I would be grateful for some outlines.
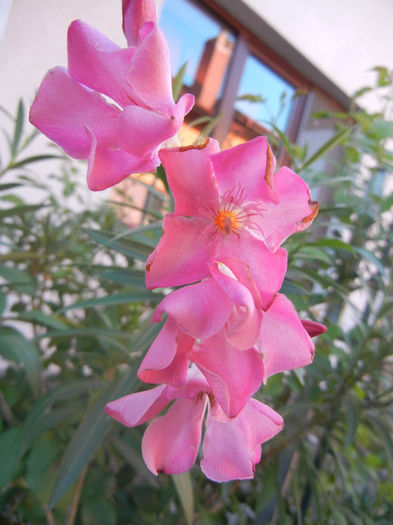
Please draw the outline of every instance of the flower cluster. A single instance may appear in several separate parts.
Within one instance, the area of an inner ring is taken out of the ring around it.
[[[176,134],[186,113],[192,108],[193,96],[186,94],[175,104],[171,95],[169,62],[166,42],[156,23],[153,0],[123,0],[123,28],[129,47],[121,50],[94,29],[79,21],[71,24],[68,35],[68,69],[55,68],[45,77],[31,110],[31,121],[73,156],[88,159],[88,184],[91,189],[103,189],[116,183],[132,172],[153,169],[162,161],[174,200],[174,211],[165,216],[163,236],[146,263],[146,288],[180,287],[165,297],[156,310],[152,321],[160,322],[165,315],[165,324],[144,358],[138,372],[140,380],[158,386],[114,400],[105,407],[108,414],[130,428],[151,420],[142,440],[143,457],[151,472],[180,473],[192,468],[199,450],[204,426],[201,467],[206,476],[215,481],[252,478],[261,454],[261,445],[283,429],[283,418],[271,408],[252,397],[271,375],[307,365],[313,360],[314,348],[311,338],[325,330],[319,323],[300,320],[291,302],[280,292],[287,266],[287,251],[280,246],[291,234],[307,229],[318,212],[318,205],[311,200],[309,189],[302,179],[286,166],[276,171],[275,159],[265,136],[221,152],[216,140],[208,139],[204,145],[166,148],[165,143]],[[170,404],[164,416],[158,414]],[[99,94],[112,98],[115,105]]]

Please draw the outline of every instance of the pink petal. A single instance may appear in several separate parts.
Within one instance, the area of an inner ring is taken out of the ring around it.
[[[190,354],[190,358],[203,373],[211,388],[215,398],[226,415],[231,418],[236,416],[243,408],[253,394],[261,385],[264,376],[262,360],[257,350],[251,349],[242,351],[230,345],[225,336],[226,332],[222,331],[218,334],[200,342]]]
[[[267,308],[275,296],[281,288],[287,267],[287,253],[285,249],[280,249],[273,253],[268,250],[262,242],[256,239],[246,232],[242,232],[241,236],[230,239],[230,242],[224,243],[217,250],[216,260],[224,260],[223,257],[231,257],[239,259],[247,264],[252,277],[260,294],[263,308]]]
[[[321,334],[326,332],[327,328],[323,324],[309,320],[301,320],[301,322],[303,326],[309,335],[311,337],[315,337]]]
[[[89,87],[110,97],[122,106],[128,105],[135,102],[132,97],[132,91],[126,80],[126,74],[135,50],[130,48],[126,49],[120,48],[99,31],[80,20],[76,20],[68,28],[68,72],[73,79]]]
[[[242,350],[246,350],[254,346],[259,336],[262,314],[260,308],[257,308],[254,301],[253,292],[260,304],[260,297],[251,276],[247,270],[247,265],[236,259],[232,258],[224,258],[223,262],[228,269],[237,271],[237,274],[246,281],[246,284],[250,286],[251,290],[241,282],[235,278],[223,274],[220,270],[221,263],[211,265],[212,276],[233,302],[232,314],[226,326],[226,335],[230,344]]]
[[[218,204],[218,192],[214,180],[210,155],[219,150],[219,145],[215,140],[211,139],[203,145],[169,149],[162,149],[159,154],[161,160],[165,169],[169,185],[174,196],[175,208],[175,214],[195,217],[200,215],[200,209],[203,204],[207,202]]]
[[[84,87],[70,78],[64,68],[57,67],[50,70],[44,78],[30,111],[30,122],[34,125],[48,137],[62,147],[66,153],[75,158],[87,158],[91,149],[91,136],[87,131],[88,127],[98,142],[108,148],[117,146],[115,131],[116,122],[120,114],[120,110],[107,102],[98,94]]]
[[[167,313],[169,317],[175,320],[180,329],[196,339],[203,339],[211,336],[218,332],[225,324],[232,312],[233,304],[229,297],[213,279],[207,279],[199,283],[189,286],[184,287],[169,294],[159,305],[157,312],[159,314],[163,311]]]
[[[161,385],[152,389],[128,395],[111,402],[106,405],[105,410],[107,414],[127,427],[132,427],[144,423],[159,413],[169,402],[166,393],[166,385]]]
[[[146,22],[156,22],[156,14],[154,0],[122,0],[123,26],[123,31],[129,46],[135,46],[140,42],[139,31]]]
[[[182,121],[163,116],[148,109],[145,109],[138,106],[126,106],[118,120],[117,127],[117,134],[118,142],[121,148],[137,157],[142,158],[146,156],[154,156],[155,160],[155,166],[159,166],[158,149],[162,143],[175,135],[181,125]]]
[[[155,476],[159,471],[168,474],[174,474],[184,472],[190,469],[194,463],[197,455],[200,443],[202,422],[208,396],[202,396],[194,399],[181,399],[171,406],[166,415],[159,417],[152,421],[145,432],[142,442],[142,451],[145,463]]]
[[[171,115],[175,105],[172,94],[172,83],[170,69],[169,53],[167,43],[163,34],[159,28],[153,24],[149,24],[149,32],[134,52],[131,62],[127,77],[128,82],[140,99],[142,100],[146,107],[150,108],[167,116]]]
[[[264,233],[265,244],[270,250],[275,251],[291,234],[302,231],[308,227],[317,214],[318,210],[318,204],[312,201],[309,190],[305,182],[296,174],[287,167],[281,167],[274,177],[274,186],[279,196],[280,202],[277,204],[266,203],[264,212],[258,222]]]
[[[283,428],[283,420],[275,411],[252,398],[240,414],[235,418],[226,422],[219,418],[209,414],[206,421],[201,468],[205,475],[210,479],[218,482],[229,481],[235,479],[250,479],[254,477],[254,467],[260,458],[261,444],[276,435]]]
[[[118,183],[131,174],[136,173],[154,170],[157,164],[157,157],[142,159],[125,151],[117,149],[110,149],[100,145],[92,132],[87,127],[87,131],[91,138],[91,148],[88,159],[88,166],[87,181],[89,189],[93,191],[103,190],[112,186]]]
[[[307,332],[303,326],[292,303],[283,294],[278,294],[276,298],[270,307],[264,314],[261,330],[261,350],[263,354],[263,360],[265,371],[265,379],[274,374],[287,370],[291,370],[308,365],[312,361],[314,352],[314,346]]]
[[[183,384],[186,380],[189,363],[189,361],[186,355],[191,350],[195,340],[179,331],[175,320],[169,318],[148,351],[143,360],[138,371],[138,378],[147,383],[163,383],[177,387]]]
[[[226,150],[211,157],[216,177],[217,177],[220,193],[224,193],[228,191],[232,191],[239,185],[246,193],[246,201],[258,201],[278,202],[277,190],[273,186],[273,177],[275,166],[275,159],[272,153],[266,137],[258,137],[248,142]]]
[[[146,287],[150,289],[158,287],[178,286],[198,281],[210,275],[208,264],[213,250],[204,231],[206,223],[201,219],[177,217],[172,214],[168,214],[164,217],[163,234],[159,243],[147,260],[146,269]]]

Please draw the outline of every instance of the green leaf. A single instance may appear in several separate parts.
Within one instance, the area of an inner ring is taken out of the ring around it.
[[[84,467],[90,460],[94,454],[108,431],[112,421],[105,413],[105,405],[110,401],[123,396],[133,391],[137,385],[138,379],[136,375],[137,369],[143,356],[124,376],[112,382],[95,402],[90,407],[75,433],[64,455],[60,466],[57,480],[52,495],[49,505],[52,509],[75,481]],[[154,340],[158,326],[152,326],[145,335],[144,345],[139,347],[141,354],[143,354]]]
[[[172,89],[174,101],[177,102],[179,98],[182,86],[183,86],[184,78],[186,71],[187,66],[187,62],[185,62],[180,68],[178,72],[174,78],[172,84]]]
[[[393,299],[385,298],[385,299],[377,315],[377,319],[381,319],[390,315],[393,311]]]
[[[55,460],[59,453],[59,445],[55,440],[43,439],[36,444],[30,453],[27,461],[26,480],[33,492],[39,492],[46,476],[47,471]]]
[[[288,153],[292,163],[293,162],[294,162],[296,156],[295,153],[294,149],[290,143],[286,136],[278,127],[273,124],[272,125],[272,126],[274,130],[279,136],[285,148]]]
[[[118,268],[105,270],[100,274],[100,277],[105,279],[114,281],[124,285],[129,286],[136,288],[140,288],[145,290],[145,272],[141,270],[136,270],[125,268]]]
[[[350,146],[346,148],[345,153],[346,156],[349,162],[356,164],[359,163],[360,159],[360,155],[358,151],[355,147],[351,146]]]
[[[38,205],[28,205],[16,206],[9,208],[1,210],[0,211],[0,219],[5,218],[12,217],[16,215],[22,215],[26,213],[33,212],[45,207],[44,205],[40,204]]]
[[[15,427],[8,430],[0,435],[0,488],[12,481],[17,472],[19,461],[19,449],[22,432],[22,427]]]
[[[15,121],[15,126],[13,140],[11,146],[11,154],[13,158],[16,155],[22,134],[23,130],[25,115],[24,105],[21,99],[19,102],[16,120]]]
[[[355,246],[354,245],[354,250],[365,259],[372,263],[382,275],[385,275],[386,271],[385,267],[384,266],[378,258],[370,251],[363,247]]]
[[[23,293],[29,295],[34,295],[36,288],[36,282],[34,278],[26,271],[4,265],[0,265],[0,276],[6,280],[8,286],[19,293]]]
[[[377,83],[379,87],[382,87],[387,86],[391,84],[391,80],[388,69],[386,67],[382,66],[377,66],[372,69],[378,73]]]
[[[358,408],[357,404],[352,401],[352,400],[348,398],[344,400],[344,404],[346,416],[346,432],[345,436],[344,447],[346,448],[352,444],[355,436],[358,424]]]
[[[52,316],[46,314],[41,311],[36,310],[34,311],[26,311],[22,312],[18,315],[18,319],[24,321],[29,321],[33,323],[38,324],[45,326],[56,329],[67,329],[68,325]]]
[[[163,298],[162,294],[152,292],[148,290],[129,293],[124,293],[114,294],[103,297],[88,299],[79,301],[60,310],[63,311],[80,308],[85,309],[100,306],[109,306],[129,303],[130,304],[147,301],[154,302],[160,302]]]
[[[381,140],[386,139],[393,136],[393,121],[388,121],[381,119],[376,119],[370,126],[368,129],[368,134],[375,138],[377,141]]]
[[[385,449],[387,458],[390,464],[391,471],[393,471],[393,447],[392,430],[389,425],[390,420],[384,421],[379,417],[373,414],[369,414],[369,419],[377,433],[381,439]]]
[[[13,163],[10,164],[4,171],[15,169],[19,168],[27,164],[38,162],[45,160],[54,159],[59,159],[64,158],[60,155],[44,154],[42,155],[37,155],[29,157],[27,157],[17,162]]]
[[[6,326],[0,326],[0,354],[7,359],[20,363],[23,367],[28,381],[34,393],[37,394],[39,390],[41,378],[41,365],[40,356],[35,346],[20,333],[12,327]]]
[[[172,475],[172,478],[184,511],[188,525],[191,525],[193,521],[194,511],[194,500],[190,472],[186,470],[186,472],[179,474]]]
[[[7,298],[6,294],[0,291],[0,316],[3,314],[7,304]]]
[[[155,477],[152,474],[147,468],[141,457],[140,453],[135,451],[133,447],[128,444],[121,438],[115,434],[111,436],[110,440],[112,444],[121,455],[131,466],[136,472],[139,477],[144,480],[149,484],[156,488],[159,487]]]
[[[51,410],[52,406],[59,401],[70,400],[81,395],[91,389],[99,387],[102,383],[96,380],[85,379],[81,381],[76,381],[62,386],[52,391],[35,402],[30,408],[23,427],[23,436],[21,441],[20,458],[35,440],[43,433],[65,420],[64,419],[74,411],[69,409]]]
[[[3,191],[7,191],[10,189],[11,189],[22,186],[20,183],[6,183],[4,184],[0,184],[0,192]]]
[[[336,249],[340,249],[348,251],[352,253],[354,253],[354,248],[349,244],[342,241],[338,239],[330,239],[324,238],[315,241],[311,243],[308,243],[308,245],[326,247]]]
[[[115,511],[108,501],[104,499],[100,498],[91,498],[83,501],[82,506],[82,519],[84,525],[95,525],[100,524],[111,525],[115,525],[116,521],[116,515]]]
[[[0,262],[6,262],[10,261],[15,262],[23,262],[27,260],[38,259],[42,259],[42,255],[38,253],[29,251],[12,251],[14,252],[9,252],[5,254],[1,254],[0,257]],[[17,271],[21,271],[22,270],[12,269]]]
[[[145,261],[150,254],[152,250],[151,246],[135,241],[128,239],[120,238],[122,239],[115,239],[112,233],[100,230],[84,229],[85,233],[98,243],[103,245],[108,248],[119,252],[131,258],[136,258]]]
[[[280,290],[280,293],[284,294],[303,295],[309,293],[306,289],[299,285],[286,279],[285,279],[282,286]]]
[[[58,475],[49,505],[52,509],[75,481],[84,467],[90,460],[94,454],[108,431],[112,421],[105,413],[105,405],[109,402],[130,392],[136,386],[137,382],[136,370],[133,368],[120,379],[117,379],[111,383],[89,408],[73,436],[68,446],[60,464]]]
[[[391,194],[385,197],[384,198],[380,206],[381,206],[381,212],[385,212],[389,210],[393,205],[393,194]]]
[[[300,168],[301,171],[309,167],[318,160],[323,157],[333,148],[338,145],[348,136],[352,129],[352,128],[348,127],[341,130],[323,145],[307,160],[303,164]]]
[[[253,103],[264,103],[267,101],[266,100],[262,95],[258,94],[243,94],[245,95],[237,96],[236,99],[238,101],[247,101]]]

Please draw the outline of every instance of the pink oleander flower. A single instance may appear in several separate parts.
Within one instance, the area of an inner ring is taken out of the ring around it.
[[[173,193],[175,205],[174,213],[167,214],[164,219],[163,237],[146,263],[146,286],[150,288],[188,284],[209,276],[209,265],[213,259],[219,260],[224,256],[236,257],[247,263],[254,278],[258,280],[259,264],[255,241],[262,243],[271,251],[275,252],[287,237],[308,227],[317,213],[318,205],[311,200],[309,189],[302,179],[287,167],[282,167],[274,174],[275,160],[265,137],[258,137],[248,142],[222,152],[212,138],[204,146],[163,149],[159,154],[166,172],[169,185]]]
[[[109,403],[105,406],[107,414],[126,426],[131,427],[144,423],[154,417],[170,403],[175,400],[165,415],[157,417],[148,425],[142,440],[142,450],[144,461],[151,472],[156,475],[160,472],[171,474],[181,473],[190,469],[196,460],[201,440],[202,427],[205,411],[208,410],[205,426],[204,440],[202,450],[201,469],[210,480],[221,482],[236,479],[253,479],[255,466],[260,461],[262,450],[261,445],[282,430],[283,418],[271,408],[252,398],[247,403],[235,418],[228,418],[221,409],[204,377],[196,368],[190,368],[186,383],[177,389],[163,384],[150,390],[132,394]]]
[[[139,378],[144,382],[169,384],[176,387],[180,386],[185,382],[190,361],[196,364],[204,375],[216,399],[227,416],[234,417],[243,407],[254,392],[273,374],[302,367],[311,363],[314,353],[314,346],[310,336],[322,333],[324,327],[318,323],[300,320],[292,303],[283,295],[278,293],[285,273],[286,263],[286,252],[282,248],[271,254],[260,242],[259,246],[265,251],[261,260],[259,287],[255,282],[246,264],[237,259],[228,257],[210,266],[211,276],[198,283],[178,289],[170,294],[159,304],[152,321],[160,321],[163,313],[167,314],[168,318],[160,333],[149,349],[138,371]]]
[[[30,120],[38,129],[63,148],[66,153],[77,159],[88,159],[87,183],[91,190],[103,190],[118,183],[132,173],[154,170],[160,163],[157,151],[178,132],[185,116],[194,105],[194,96],[185,93],[175,105],[172,94],[168,46],[164,36],[155,23],[156,18],[153,0],[123,0],[123,30],[129,46],[123,50],[96,29],[79,20],[73,22],[68,29],[68,68],[56,67],[49,71],[42,82],[30,112]]]

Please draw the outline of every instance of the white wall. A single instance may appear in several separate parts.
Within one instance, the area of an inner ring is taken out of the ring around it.
[[[369,71],[373,66],[382,65],[393,69],[393,0],[241,0],[255,11],[282,36],[346,93],[350,95],[359,88],[372,82],[373,76]]]

